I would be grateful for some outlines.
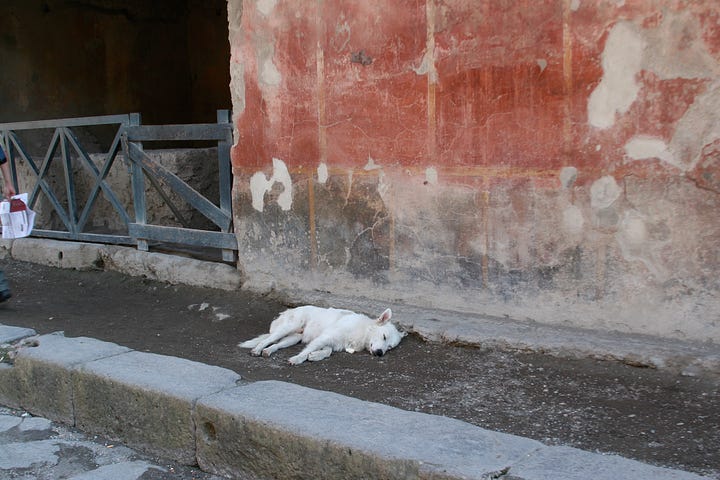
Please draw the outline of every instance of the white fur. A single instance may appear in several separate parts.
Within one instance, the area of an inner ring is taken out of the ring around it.
[[[390,349],[397,346],[406,333],[399,331],[390,321],[392,314],[391,309],[386,309],[381,316],[374,320],[365,315],[346,310],[308,306],[302,306],[284,311],[271,323],[269,333],[241,343],[239,347],[252,349],[251,354],[257,356],[262,355],[267,357],[279,349],[284,348],[300,343],[306,344],[305,348],[298,354],[289,359],[290,364],[297,365],[307,360],[316,361],[329,357],[333,351],[346,351],[350,353],[367,349],[373,355],[382,356]]]

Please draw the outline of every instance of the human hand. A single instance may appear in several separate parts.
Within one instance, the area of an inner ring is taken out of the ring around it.
[[[17,193],[11,181],[10,180],[6,180],[3,192],[4,197],[9,198],[17,194]]]

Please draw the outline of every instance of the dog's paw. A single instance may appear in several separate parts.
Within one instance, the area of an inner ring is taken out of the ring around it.
[[[262,352],[261,350],[257,348],[253,348],[250,352],[251,355],[254,356],[259,356],[263,353]]]
[[[273,352],[269,347],[264,349],[263,349],[261,353],[263,357],[268,358],[266,357],[270,357]]]
[[[306,356],[300,354],[289,358],[288,362],[292,365],[298,365],[302,363],[307,359]]]

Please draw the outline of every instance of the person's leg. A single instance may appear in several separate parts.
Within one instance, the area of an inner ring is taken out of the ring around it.
[[[11,293],[10,289],[9,284],[2,270],[0,270],[0,302],[4,302],[11,297]]]

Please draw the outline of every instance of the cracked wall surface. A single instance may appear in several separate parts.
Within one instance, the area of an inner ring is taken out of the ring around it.
[[[720,163],[720,15],[714,1],[619,2],[600,0],[518,2],[467,2],[456,0],[339,2],[230,0],[231,87],[237,136],[233,152],[235,222],[242,266],[254,288],[313,289],[407,303],[552,323],[720,343]]]

